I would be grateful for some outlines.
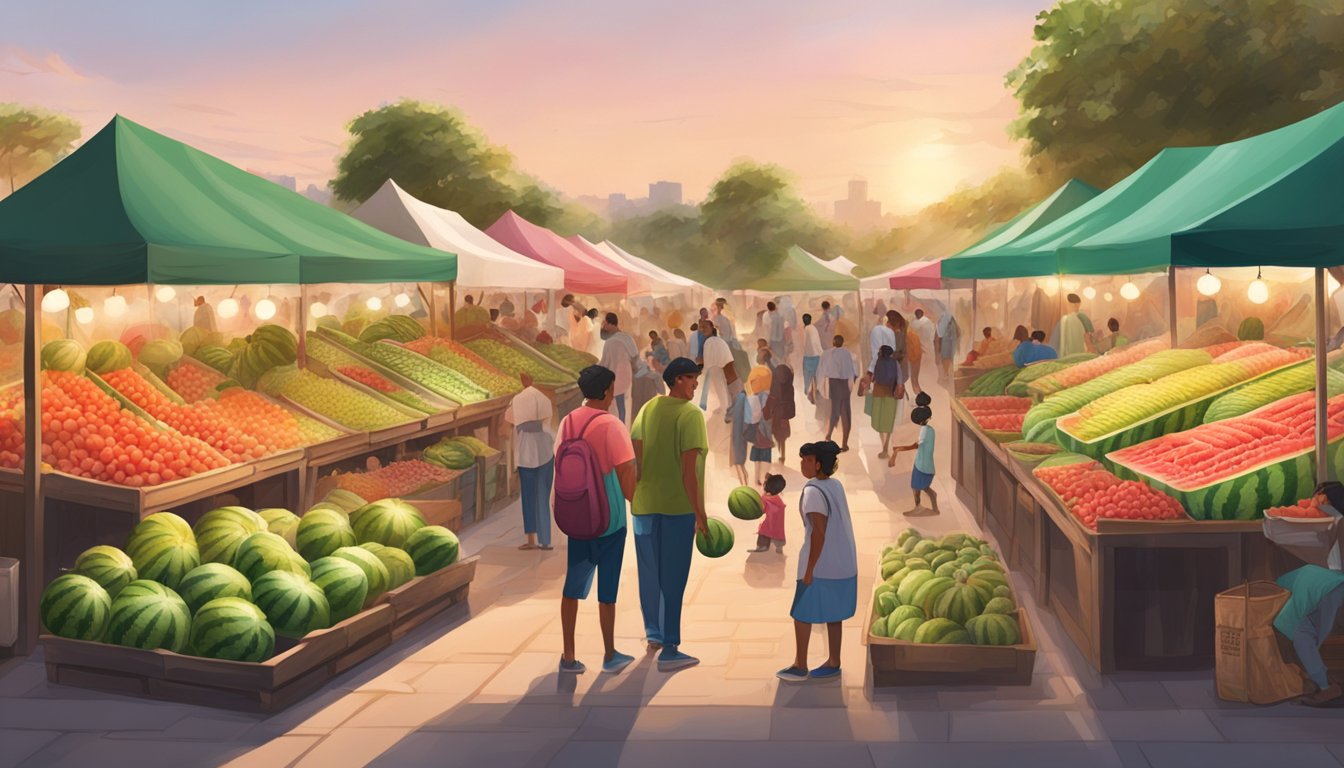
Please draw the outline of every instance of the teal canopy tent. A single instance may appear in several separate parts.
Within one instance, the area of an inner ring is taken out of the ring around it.
[[[777,294],[796,292],[846,292],[858,290],[859,282],[856,277],[843,275],[829,268],[803,249],[795,245],[789,248],[784,257],[776,267],[767,274],[755,279],[718,286],[722,288]]]
[[[1056,189],[1052,194],[996,229],[980,241],[949,258],[963,260],[956,263],[961,268],[978,268],[992,260],[995,252],[1053,223],[1099,195],[1101,190],[1076,179],[1072,179]],[[942,277],[953,277],[943,266]],[[946,265],[950,260],[944,259],[942,263]]]
[[[443,282],[456,279],[456,256],[403,241],[225,162],[118,116],[69,157],[0,203],[0,282],[79,285],[170,284]]]

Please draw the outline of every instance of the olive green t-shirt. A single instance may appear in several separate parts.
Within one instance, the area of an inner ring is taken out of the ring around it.
[[[704,415],[693,402],[668,396],[659,396],[648,402],[635,418],[631,430],[631,440],[642,441],[640,473],[630,513],[637,516],[650,514],[689,515],[695,511],[682,481],[681,456],[687,450],[698,450],[696,469],[700,495],[703,499],[705,459],[708,447]]]

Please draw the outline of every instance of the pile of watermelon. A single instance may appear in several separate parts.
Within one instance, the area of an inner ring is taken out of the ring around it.
[[[901,533],[896,542],[882,550],[880,569],[883,582],[875,588],[873,599],[874,619],[869,631],[871,636],[924,644],[1016,645],[1022,638],[1014,595],[996,551],[981,539],[962,533],[951,533],[938,538],[926,538],[913,527]]]
[[[1104,468],[1099,462],[1074,454],[1060,454],[1042,462],[1032,473],[1046,484],[1064,503],[1065,507],[1087,527],[1096,531],[1098,519],[1145,520],[1177,520],[1188,519],[1180,502],[1167,494],[1134,480],[1124,480]]]
[[[43,592],[39,611],[47,631],[61,637],[236,661],[259,662],[273,656],[278,636],[297,639],[356,615],[386,591],[457,562],[460,547],[456,534],[440,526],[427,526],[417,508],[395,497],[369,503],[346,491],[334,491],[300,517],[284,509],[253,510],[233,505],[208,511],[193,526],[174,513],[162,512],[145,517],[132,531],[123,549],[100,544],[80,554],[72,570],[53,580]]]
[[[426,448],[423,453],[424,460],[450,470],[464,471],[474,466],[478,457],[488,458],[499,453],[499,451],[473,436],[456,436],[446,438]]]
[[[994,396],[962,397],[960,401],[982,429],[999,442],[1020,439],[1023,427],[1023,421],[1033,402],[1028,397]]]

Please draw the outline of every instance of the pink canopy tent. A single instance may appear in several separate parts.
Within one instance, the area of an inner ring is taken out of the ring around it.
[[[508,211],[486,230],[487,234],[503,245],[534,260],[560,268],[565,272],[565,290],[577,293],[593,295],[606,294],[627,294],[628,280],[623,271],[603,257],[599,258],[587,253],[553,232],[527,221],[513,211]]]
[[[904,290],[941,290],[962,287],[969,287],[971,280],[943,279],[941,275],[941,259],[932,261],[913,261],[884,274],[861,280],[861,288],[865,290],[881,289]]]
[[[614,273],[625,276],[627,280],[627,295],[646,294],[650,292],[650,285],[646,277],[631,270],[628,266],[615,261],[580,235],[575,235],[565,239],[595,262],[610,265],[609,269]]]

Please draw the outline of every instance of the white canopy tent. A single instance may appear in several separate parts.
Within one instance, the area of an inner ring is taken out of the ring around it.
[[[458,213],[431,205],[415,198],[389,179],[378,191],[351,213],[353,217],[383,231],[406,240],[457,254],[458,260],[457,284],[463,287],[520,290],[564,290],[564,270],[531,259],[506,247],[469,223]]]
[[[854,271],[859,265],[843,256],[838,256],[830,260],[826,260],[808,252],[807,254],[820,264],[830,270],[848,277],[854,277]]]
[[[627,252],[607,240],[592,246],[616,263],[645,278],[650,290],[655,293],[671,295],[701,288],[698,284],[687,278],[672,273]]]

